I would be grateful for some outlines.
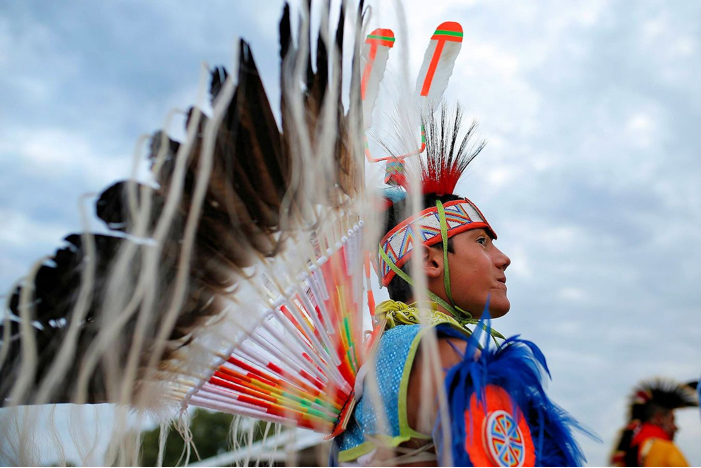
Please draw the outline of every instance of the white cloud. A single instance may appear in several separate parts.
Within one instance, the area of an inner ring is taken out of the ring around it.
[[[585,239],[585,235],[580,228],[573,226],[562,225],[560,226],[544,226],[542,230],[538,230],[536,234],[537,239],[544,245],[545,245],[557,252],[565,251],[576,245],[582,245],[582,243]]]
[[[663,34],[667,32],[668,28],[666,22],[663,17],[657,17],[646,21],[642,24],[641,31],[644,39],[651,43],[652,42],[659,39]]]
[[[671,49],[672,54],[682,59],[686,58],[693,55],[697,49],[697,45],[698,41],[691,37],[682,37],[673,43]]]
[[[0,145],[0,154],[11,155],[24,166],[26,172],[36,174],[43,178],[78,177],[90,181],[93,187],[99,187],[117,179],[127,177],[130,172],[131,159],[127,157],[106,157],[100,154],[100,150],[92,145],[90,139],[84,133],[56,128],[38,128],[36,129],[16,129],[7,132],[9,136]]]
[[[581,302],[585,300],[588,296],[586,292],[580,288],[572,287],[566,287],[559,290],[558,294],[561,299],[568,301]]]
[[[569,349],[558,349],[554,350],[551,350],[548,355],[548,361],[554,365],[577,368],[580,372],[589,371],[589,372],[606,367],[608,364],[606,360],[603,356],[593,353],[582,353]]]
[[[581,333],[582,323],[577,321],[561,321],[551,325],[551,329],[553,333],[560,335],[569,336],[577,336]]]
[[[541,343],[555,370],[551,390],[606,439],[603,445],[585,443],[590,463],[605,464],[615,430],[623,423],[625,395],[639,379],[662,372],[681,379],[699,377],[697,343],[701,320],[697,313],[701,232],[701,161],[698,156],[696,123],[701,102],[697,84],[701,61],[696,37],[701,16],[697,2],[679,3],[663,7],[655,2],[455,2],[407,2],[409,65],[415,75],[433,27],[448,19],[462,22],[466,38],[447,94],[465,104],[467,115],[478,116],[489,145],[470,169],[470,178],[459,189],[479,204],[499,232],[499,245],[514,260],[508,272],[512,311],[499,323]],[[276,29],[280,3],[220,3],[208,10],[192,3],[182,8],[165,8],[165,2],[146,4],[132,2],[123,7],[149,26],[123,33],[115,29],[111,46],[94,29],[99,21],[84,25],[96,42],[89,45],[58,35],[58,22],[31,21],[8,35],[9,21],[0,14],[0,63],[11,86],[0,90],[1,100],[16,99],[11,114],[3,108],[0,147],[5,181],[22,181],[22,198],[1,184],[3,227],[0,231],[0,270],[14,270],[51,250],[68,231],[62,225],[78,222],[59,213],[47,220],[46,209],[24,210],[23,203],[42,206],[73,189],[63,204],[74,206],[79,193],[95,190],[130,172],[131,152],[139,132],[155,130],[172,105],[183,107],[194,100],[199,60],[228,64],[234,47],[230,39],[241,33],[251,38],[267,84],[275,85]],[[698,413],[681,420],[680,444],[693,464],[700,459]],[[111,74],[95,79],[92,47],[110,55]],[[375,20],[396,29],[396,15],[384,0],[375,3]],[[65,8],[67,24],[79,24],[85,9]],[[401,72],[400,44],[392,51],[393,73]],[[385,83],[386,93],[398,95],[396,75]],[[20,260],[14,252],[21,249],[32,250]],[[232,16],[246,24],[231,24]]]
[[[688,408],[690,409],[678,410],[675,415],[676,425],[682,429],[675,435],[675,442],[679,447],[681,451],[685,454],[692,466],[698,464],[698,448],[698,441],[701,440],[701,425],[699,425],[699,410],[696,408]]]
[[[519,174],[519,170],[513,167],[503,166],[496,168],[490,168],[485,171],[486,180],[497,190],[506,186],[507,186],[517,178]]]
[[[642,149],[648,148],[655,142],[656,136],[656,124],[652,117],[648,114],[640,112],[634,115],[626,122],[626,129],[629,134],[634,146],[637,146]]]
[[[0,16],[0,65],[4,65],[9,61],[10,51],[9,26],[9,20]]]
[[[640,113],[635,115],[630,118],[627,124],[628,130],[635,133],[647,133],[651,131],[654,127],[654,123],[650,116],[643,113]]]
[[[512,260],[507,272],[507,278],[511,278],[515,276],[520,279],[525,280],[529,280],[534,278],[534,272],[531,266],[531,261],[527,250],[523,248],[523,244],[518,244],[513,247],[514,251],[504,251]]]
[[[2,208],[0,208],[0,219],[2,219],[5,227],[0,232],[0,245],[7,246],[13,248],[30,245],[52,246],[57,245],[66,234],[65,228],[60,224],[56,223],[46,222],[28,217],[22,213]]]
[[[92,156],[88,142],[80,135],[72,134],[59,130],[49,129],[36,131],[26,135],[21,140],[19,148],[13,148],[9,151],[17,150],[21,156],[25,157],[27,163],[37,170],[55,174],[59,175],[65,175],[65,170],[73,168]]]
[[[79,59],[72,51],[59,48],[60,40],[58,36],[58,32],[47,25],[37,21],[30,21],[22,27],[12,23],[5,18],[0,17],[0,63],[5,62],[7,69],[12,73],[3,73],[2,78],[7,91],[14,93],[20,93],[24,99],[38,103],[46,102],[54,96],[58,89],[57,84],[62,81],[76,79],[80,68]],[[51,70],[51,79],[47,79],[46,70]]]
[[[28,273],[28,268],[27,262],[22,261],[8,257],[4,255],[0,255],[0,284],[7,287],[8,290],[0,289],[0,300],[3,300],[2,295],[9,293],[9,289],[21,278]]]
[[[493,79],[510,80],[514,78],[519,72],[520,61],[518,56],[507,50],[502,49],[497,45],[493,43],[486,43],[475,38],[464,40],[462,46],[466,60],[460,61],[463,65],[458,74],[462,79],[477,76],[482,77],[489,76]]]
[[[688,34],[683,30],[678,30],[678,23],[680,18],[675,18],[667,11],[652,20],[645,21],[640,29],[643,43],[648,46],[655,46],[662,58],[669,60],[682,60],[694,54],[697,50],[697,41],[693,34]]]

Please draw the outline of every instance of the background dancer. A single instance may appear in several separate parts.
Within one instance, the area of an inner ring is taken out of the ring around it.
[[[690,466],[685,457],[673,441],[678,428],[675,422],[675,409],[698,406],[699,403],[694,391],[695,385],[681,384],[671,380],[659,378],[641,382],[634,390],[630,400],[629,415],[629,422],[623,430],[611,459],[612,466]]]

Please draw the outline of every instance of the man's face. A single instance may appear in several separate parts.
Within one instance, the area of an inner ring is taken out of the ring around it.
[[[674,413],[671,411],[660,417],[659,426],[669,435],[671,439],[673,439],[678,429],[675,423],[675,418]]]
[[[457,235],[452,238],[454,253],[448,253],[452,294],[455,304],[468,311],[475,317],[481,316],[485,306],[488,295],[490,300],[490,313],[493,318],[500,317],[506,314],[510,308],[510,303],[507,297],[506,277],[505,270],[510,264],[510,259],[494,245],[491,238],[484,229],[475,229]]]

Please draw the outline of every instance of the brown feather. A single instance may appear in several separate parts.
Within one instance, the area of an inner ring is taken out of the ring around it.
[[[195,235],[194,250],[188,269],[185,300],[169,333],[157,368],[169,369],[168,359],[181,359],[184,351],[200,332],[204,323],[221,314],[230,303],[230,296],[245,275],[243,269],[256,264],[261,257],[277,255],[283,238],[302,228],[293,222],[281,226],[282,221],[313,211],[320,202],[334,207],[360,192],[363,182],[362,150],[351,142],[363,140],[350,131],[362,131],[362,118],[357,59],[352,62],[350,113],[343,108],[341,96],[345,9],[342,4],[335,35],[312,34],[309,28],[298,31],[300,37],[310,37],[310,44],[316,44],[316,61],[312,67],[311,53],[306,59],[305,87],[289,71],[300,53],[293,43],[289,8],[286,4],[280,24],[281,90],[296,89],[302,95],[307,129],[298,129],[289,124],[290,111],[285,92],[281,92],[281,134],[248,43],[240,43],[237,87],[216,133],[212,169]],[[142,271],[143,254],[152,247],[133,237],[134,222],[129,207],[126,181],[107,187],[96,203],[97,216],[121,237],[96,235],[96,272],[91,304],[79,327],[76,355],[51,397],[52,402],[72,402],[76,390],[74,381],[104,324],[115,317],[102,316],[106,292],[115,261],[127,245],[136,247],[136,254],[130,261],[123,293],[126,302],[133,297],[133,289]],[[35,298],[31,311],[40,359],[33,388],[24,400],[30,403],[61,348],[71,321],[87,259],[79,235],[68,236],[68,245],[55,253],[53,263],[40,268],[35,281]],[[193,194],[201,161],[207,117],[202,114],[196,132],[194,141],[186,160],[182,194],[167,236],[159,247],[157,289],[153,316],[149,316],[139,361],[138,379],[146,378],[144,366],[159,346],[155,339],[173,300],[186,223],[193,206]],[[123,366],[135,341],[138,314],[133,314],[89,377],[88,403],[111,401],[124,376]],[[161,148],[166,154],[155,177],[155,189],[136,184],[136,205],[142,203],[142,190],[151,194],[152,206],[145,237],[152,236],[175,181],[176,157],[183,146],[158,131],[152,138],[148,160],[154,170]],[[335,155],[313,153],[316,159],[332,157],[335,162],[335,177],[324,177],[317,167],[303,167],[307,160],[291,149],[305,136],[316,150],[323,108],[331,104],[337,106]],[[20,286],[11,299],[9,356],[0,370],[0,399],[7,398],[20,371],[22,349],[18,323]],[[289,190],[299,190],[299,186],[291,187],[293,168],[303,175],[298,184],[312,184],[328,200],[305,200]],[[212,71],[211,97],[217,107],[229,74],[218,67]],[[322,31],[330,33],[328,16],[321,20]],[[189,126],[194,114],[191,108],[186,122]],[[331,83],[338,94],[330,95]],[[361,27],[356,29],[356,46]],[[362,0],[357,15],[362,13]],[[337,58],[330,64],[330,55]],[[330,38],[328,45],[322,36]]]

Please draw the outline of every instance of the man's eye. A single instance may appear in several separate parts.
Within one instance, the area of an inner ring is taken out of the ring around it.
[[[484,237],[479,237],[477,240],[477,242],[483,245],[486,245],[487,243],[487,239]]]

